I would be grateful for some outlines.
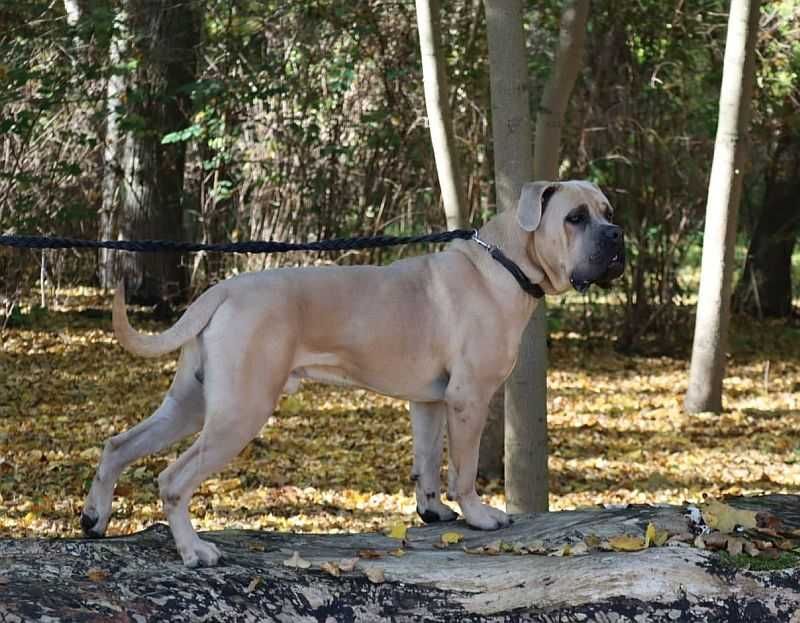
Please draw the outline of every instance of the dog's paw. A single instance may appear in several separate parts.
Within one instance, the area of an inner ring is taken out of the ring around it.
[[[440,508],[435,509],[429,508],[422,511],[418,505],[417,512],[421,519],[427,524],[440,522],[453,521],[458,518],[458,514],[444,504],[440,504]]]
[[[221,557],[221,553],[215,544],[195,538],[191,546],[185,551],[179,551],[185,566],[191,568],[195,568],[199,566],[204,566],[208,567],[217,565]]]
[[[469,526],[476,529],[489,531],[496,530],[509,526],[512,522],[511,518],[503,511],[482,503],[466,505],[461,505],[465,520]]]
[[[83,533],[88,538],[101,538],[104,536],[106,527],[99,522],[99,514],[94,509],[87,507],[82,511],[80,522]]]

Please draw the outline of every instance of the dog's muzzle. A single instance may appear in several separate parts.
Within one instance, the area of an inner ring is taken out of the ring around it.
[[[618,225],[608,225],[602,225],[597,235],[598,241],[596,245],[596,252],[591,255],[587,264],[576,269],[570,277],[570,282],[577,291],[584,293],[593,283],[605,288],[610,287],[613,280],[621,276],[624,272],[625,260],[624,233]]]

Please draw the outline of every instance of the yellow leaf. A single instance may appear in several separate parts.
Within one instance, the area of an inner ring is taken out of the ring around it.
[[[656,536],[656,530],[655,525],[651,522],[649,522],[646,529],[645,534],[645,548],[649,547],[654,543]]]
[[[407,528],[403,523],[399,522],[391,527],[388,533],[389,538],[403,540],[406,538]]]
[[[641,537],[628,535],[620,535],[608,539],[608,542],[614,551],[638,551],[646,548],[645,541]]]
[[[341,571],[339,567],[336,563],[332,561],[328,561],[321,564],[320,569],[325,572],[334,577],[340,577]]]
[[[747,529],[751,529],[755,528],[757,524],[755,511],[751,511],[736,509],[728,505],[709,497],[709,501],[700,505],[703,518],[708,526],[724,534],[731,534],[737,525]]]
[[[385,577],[383,568],[379,567],[372,567],[367,569],[365,573],[370,582],[374,584],[380,584],[385,582]]]
[[[463,535],[457,532],[447,532],[441,535],[441,542],[445,544],[453,544],[458,543],[463,540]]]

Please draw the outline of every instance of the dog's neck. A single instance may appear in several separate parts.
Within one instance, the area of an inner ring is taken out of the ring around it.
[[[546,294],[553,294],[557,293],[543,265],[533,259],[537,257],[532,241],[531,235],[518,225],[514,211],[509,210],[498,215],[485,224],[479,231],[479,236],[488,243],[498,247],[521,268],[531,282],[540,286]]]
[[[507,318],[519,317],[521,331],[541,299],[535,298],[523,290],[512,274],[483,247],[473,240],[456,240],[449,247],[467,255],[495,294],[496,302],[506,309]],[[540,285],[546,293],[555,293],[552,285],[545,272],[530,257],[527,246],[530,241],[530,235],[519,227],[513,209],[498,215],[486,223],[479,231],[480,239],[501,249],[505,255],[516,263],[532,283]]]

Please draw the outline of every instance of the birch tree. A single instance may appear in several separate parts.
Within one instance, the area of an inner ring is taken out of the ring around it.
[[[741,194],[746,142],[755,69],[755,48],[758,34],[759,0],[732,0],[729,14],[719,106],[718,124],[708,194],[701,266],[701,275],[688,388],[684,404],[688,412],[720,412],[722,408],[722,383],[725,371],[725,356],[727,349],[732,276],[738,212]]]
[[[441,39],[439,0],[416,0],[416,9],[423,77],[424,92],[433,150],[448,228],[453,229],[467,228],[468,223],[463,185],[459,170],[449,100],[449,90]]]

